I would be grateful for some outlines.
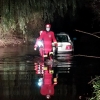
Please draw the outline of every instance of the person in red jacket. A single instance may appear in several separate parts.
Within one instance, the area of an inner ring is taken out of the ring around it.
[[[57,83],[57,79],[58,78],[54,78],[54,82],[53,81],[53,75],[52,70],[49,66],[49,69],[45,70],[44,69],[43,79],[43,83],[41,87],[40,92],[44,97],[45,95],[47,99],[51,99],[49,98],[54,95],[54,87]],[[56,79],[56,82],[55,80]]]
[[[48,55],[50,55],[48,56],[53,55],[52,48],[53,50],[52,46],[52,42],[54,42],[55,46],[57,46],[57,39],[56,41],[54,33],[55,32],[51,31],[50,32],[51,26],[50,24],[46,24],[46,31],[43,31],[43,34],[40,35],[39,39],[43,40],[44,46],[44,61],[46,57],[47,59]]]
[[[36,48],[39,47],[40,56],[42,56],[42,58],[44,54],[43,50],[44,51],[43,45],[43,41],[42,41],[38,38],[37,38],[34,48],[34,50],[38,49]],[[40,36],[43,32],[44,31],[40,31]]]

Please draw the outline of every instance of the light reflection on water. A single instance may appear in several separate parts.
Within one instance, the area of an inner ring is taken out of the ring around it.
[[[34,76],[34,71],[30,69],[33,69],[33,65],[29,66],[27,65],[26,61],[23,61],[22,56],[26,54],[27,54],[27,50],[26,47],[18,47],[14,48],[14,47],[12,48],[6,48],[0,49],[0,51],[3,51],[1,52],[0,53],[0,60],[1,58],[0,63],[0,100],[13,99],[18,98],[16,99],[20,99],[26,97],[24,96],[29,97],[31,91],[30,87],[32,83],[31,80],[34,81],[35,75]],[[30,70],[32,71],[28,71],[28,69]],[[16,57],[19,56],[21,57]],[[28,67],[30,68],[27,68]]]
[[[32,51],[28,52],[29,48],[28,50],[23,50],[26,48],[20,49],[15,49],[15,53],[11,48],[11,52],[9,47],[8,53],[6,49],[6,52],[5,56],[0,57],[0,97],[1,98],[0,100],[8,100],[6,99],[13,100],[23,100],[28,99],[32,100],[34,99],[38,100],[45,99],[40,93],[40,87],[38,87],[37,82],[37,81],[40,77],[40,75],[37,75],[34,69],[34,62],[40,63],[39,57],[26,57],[26,54],[30,53],[31,55]],[[70,58],[70,56],[64,58],[63,55],[62,57],[58,57],[55,61],[54,59],[53,69],[56,74],[58,74],[58,83],[55,87],[55,92],[53,98],[52,96],[52,100],[61,100],[61,98],[63,98],[62,100],[66,100],[67,97],[67,100],[79,100],[74,98],[76,97],[77,99],[78,95],[82,95],[83,95],[83,93],[87,91],[87,83],[90,79],[90,77],[95,75],[97,74],[98,76],[100,72],[99,69],[99,61],[90,59],[90,60],[82,58],[82,59],[77,58],[77,59]],[[24,51],[23,54],[20,52]],[[32,48],[31,46],[30,48]],[[12,52],[14,53],[11,53]],[[30,59],[31,58],[33,59]]]
[[[1,96],[0,97],[5,99],[10,98],[8,99],[19,98],[17,99],[21,98],[25,98],[23,99],[31,97],[34,98],[38,96],[40,96],[41,98],[40,89],[37,85],[36,82],[40,76],[35,74],[34,68],[34,64],[31,60],[31,62],[27,62],[28,58],[27,60],[23,60],[22,58],[18,57],[14,58],[7,58],[3,59],[3,60],[0,64],[0,87],[2,91],[3,91]],[[66,86],[60,85],[59,85],[55,88],[57,88],[55,91],[55,96],[60,95],[58,94],[62,95],[62,92],[65,92],[64,96],[65,95],[66,97],[66,92],[67,94],[66,90],[60,90],[61,87],[63,89],[67,86],[65,85]],[[36,59],[38,59],[37,57]]]

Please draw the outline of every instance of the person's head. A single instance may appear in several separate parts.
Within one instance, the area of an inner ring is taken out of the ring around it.
[[[50,99],[50,95],[46,95],[46,98],[49,99]]]
[[[46,31],[50,31],[51,27],[51,25],[50,24],[46,24]]]
[[[40,36],[43,32],[44,31],[40,31]]]

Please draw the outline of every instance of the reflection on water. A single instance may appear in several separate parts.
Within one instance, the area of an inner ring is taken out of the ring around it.
[[[47,98],[51,98],[53,100],[57,100],[55,99],[59,100],[61,99],[66,100],[66,97],[69,100],[75,100],[76,92],[76,88],[74,80],[72,76],[73,76],[70,71],[71,71],[72,64],[71,61],[72,63],[71,59],[72,61],[71,57],[69,60],[68,56],[66,60],[65,59],[59,59],[59,57],[51,63],[51,61],[48,61],[45,63],[37,61],[37,63],[35,63],[35,70],[34,68],[36,75],[40,76],[39,77],[37,81],[38,86],[39,84],[40,90],[40,94]],[[63,60],[63,62],[61,61]]]
[[[51,63],[51,65],[47,65],[43,63],[38,63],[40,64],[35,64],[35,68],[36,74],[40,75],[40,78],[39,78],[37,83],[40,88],[40,94],[44,96],[46,96],[47,100],[48,99],[52,98],[50,97],[54,95],[55,89],[54,88],[56,84],[57,86],[57,77],[58,79],[57,74],[55,77],[54,74],[54,70],[51,68],[53,68]]]
[[[10,98],[8,99],[19,98],[23,98],[24,96],[29,97],[30,93],[30,87],[32,83],[31,81],[32,77],[34,80],[33,73],[34,75],[34,71],[28,71],[27,72],[26,67],[28,67],[25,62],[18,62],[17,60],[17,62],[12,59],[13,62],[6,61],[2,64],[0,66],[2,66],[0,74],[0,89],[1,93],[0,97],[3,98],[0,100],[5,99],[3,100]]]
[[[96,75],[100,75],[99,66],[100,68],[100,60],[98,59],[83,58],[83,57],[77,58],[79,57],[74,58],[73,59],[71,55],[68,55],[64,57],[64,55],[58,56],[53,62],[49,61],[45,62],[47,63],[42,62],[41,58],[29,55],[24,55],[18,56],[21,54],[17,53],[18,57],[11,56],[4,58],[0,61],[0,100],[27,100],[25,99],[32,100],[45,100],[47,95],[48,99],[50,94],[52,100],[73,100],[77,100],[85,95],[91,96],[90,84],[89,86],[88,83],[91,79],[91,75],[93,77]]]

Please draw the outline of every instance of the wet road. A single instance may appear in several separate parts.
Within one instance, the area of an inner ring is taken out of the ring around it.
[[[0,100],[44,100],[47,98],[46,97],[41,95],[40,90],[40,88],[42,87],[38,86],[38,80],[44,76],[40,76],[44,73],[36,72],[35,66],[40,66],[41,63],[43,65],[43,63],[41,59],[38,55],[38,52],[34,51],[33,53],[33,47],[31,46],[24,46],[22,47],[12,47],[1,49],[0,50]],[[65,54],[57,57],[53,62],[49,62],[45,65],[44,66],[51,66],[53,71],[52,78],[57,77],[57,83],[54,87],[54,94],[51,98],[51,100],[78,100],[79,96],[82,96],[87,94],[88,92],[88,96],[91,96],[92,89],[90,89],[91,87],[88,83],[91,79],[97,75],[100,75],[100,69],[99,71],[100,63],[100,59],[93,58],[77,57],[71,57],[73,56],[69,54],[65,55]]]

